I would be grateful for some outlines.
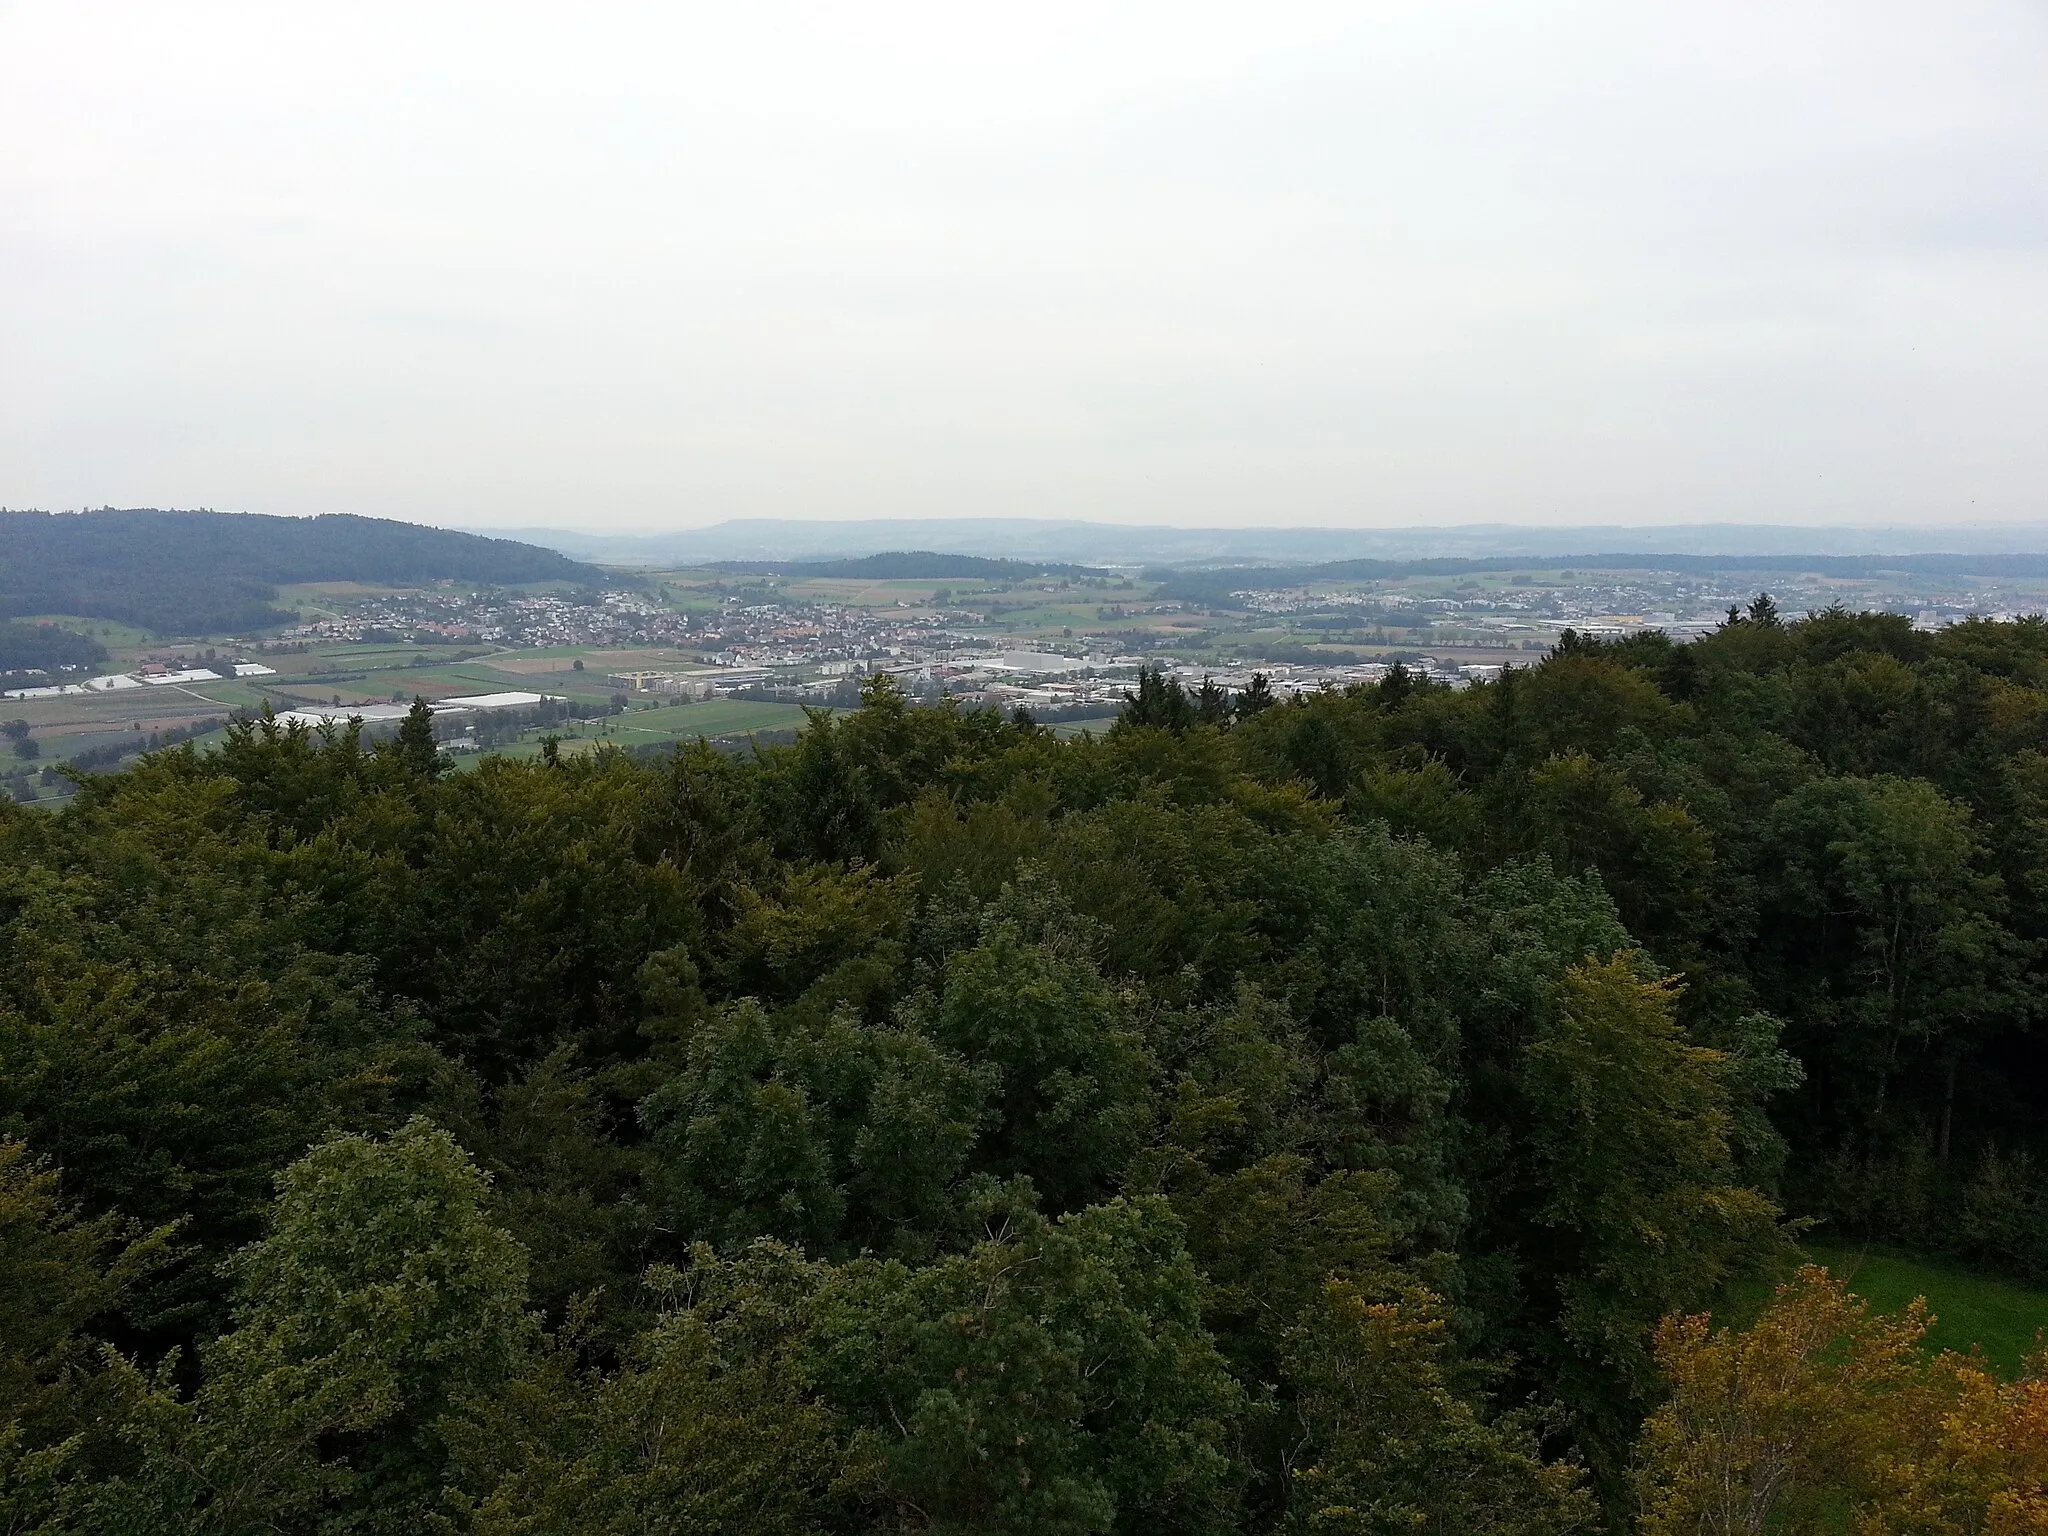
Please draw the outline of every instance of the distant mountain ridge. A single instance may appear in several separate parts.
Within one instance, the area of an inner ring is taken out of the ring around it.
[[[1751,575],[1798,573],[1854,578],[1886,572],[1924,575],[2038,579],[2048,575],[2048,553],[2021,553],[1864,555],[1691,555],[1641,551],[1540,557],[1545,567],[1581,571]],[[1224,608],[1244,607],[1232,592],[1259,589],[1283,589],[1318,582],[1398,579],[1411,576],[1461,576],[1526,569],[1536,562],[1529,556],[1498,556],[1489,558],[1432,558],[1401,560],[1347,560],[1294,566],[1238,563],[1155,567],[1146,571],[1147,578],[1161,583],[1154,595]]]
[[[410,584],[450,578],[494,585],[557,581],[585,584],[603,580],[601,573],[554,550],[462,532],[341,514],[304,518],[182,510],[106,508],[78,513],[0,512],[0,617],[60,613],[121,620],[161,634],[205,634],[255,630],[290,621],[292,614],[274,606],[277,584],[318,581]]]
[[[1124,565],[1254,562],[1301,565],[1341,560],[1568,556],[1595,549],[1701,556],[1881,556],[1938,552],[1965,554],[2028,553],[2048,550],[2048,522],[2017,524],[1888,525],[1865,527],[1787,527],[1730,523],[1656,527],[1613,525],[1538,527],[1490,524],[1380,529],[1301,528],[1183,528],[1041,519],[881,519],[844,522],[749,519],[663,534],[606,534],[556,529],[492,530],[496,534],[555,549],[578,559],[622,565],[847,559],[906,550],[1047,562]]]
[[[834,560],[715,561],[710,569],[736,573],[786,574],[811,577],[886,580],[959,579],[974,580],[1015,580],[1048,575],[1071,577],[1102,574],[1084,566],[916,550],[883,552],[857,558]]]

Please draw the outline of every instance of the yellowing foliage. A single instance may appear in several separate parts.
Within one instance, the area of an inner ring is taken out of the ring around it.
[[[1896,1316],[1876,1314],[1822,1267],[1803,1267],[1748,1331],[1712,1330],[1706,1316],[1672,1315],[1658,1332],[1657,1355],[1672,1394],[1645,1427],[1638,1454],[1643,1536],[1734,1536],[1738,1533],[1850,1531],[1859,1536],[2014,1536],[2048,1532],[2048,1354],[2036,1357],[2021,1380],[2003,1383],[1974,1359],[1948,1351],[1931,1357],[1919,1346],[1931,1320],[1921,1300]]]

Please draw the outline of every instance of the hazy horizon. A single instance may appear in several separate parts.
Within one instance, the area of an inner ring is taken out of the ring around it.
[[[370,4],[321,12],[240,4],[0,4],[0,503],[360,513],[456,527],[665,534],[739,520],[1027,518],[1188,529],[1740,524],[1821,528],[1992,526],[2048,519],[2048,14],[2019,0],[1542,8],[1495,3],[1049,6],[992,15],[933,5],[697,7]]]
[[[1553,527],[1495,524],[1373,529],[1176,527],[1165,525],[1019,519],[845,520],[739,519],[696,530],[627,534],[539,528],[480,528],[476,531],[535,543],[579,559],[627,565],[653,565],[697,560],[841,558],[910,550],[1127,566],[1247,562],[1313,563],[1332,560],[1602,556],[1615,554],[1792,557],[2040,554],[2048,551],[2048,524],[1955,524],[1939,529],[1764,526],[1727,524]]]

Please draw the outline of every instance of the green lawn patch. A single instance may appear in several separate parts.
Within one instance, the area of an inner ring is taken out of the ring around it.
[[[1980,1345],[1987,1363],[2003,1374],[2014,1375],[2035,1347],[2035,1332],[2048,1329],[2048,1292],[1945,1262],[1827,1242],[1808,1242],[1800,1246],[1798,1262],[1821,1264],[1880,1312],[1901,1312],[1915,1297],[1925,1297],[1936,1320],[1926,1337],[1929,1347],[1966,1353]],[[1711,1307],[1716,1325],[1743,1329],[1751,1326],[1774,1294],[1775,1283],[1751,1278],[1732,1284]]]
[[[1987,1361],[2005,1375],[2016,1374],[2024,1357],[2036,1347],[2036,1334],[2048,1328],[2048,1292],[1985,1276],[1939,1262],[1888,1253],[1808,1243],[1803,1248],[1812,1262],[1822,1263],[1879,1311],[1900,1311],[1916,1297],[1924,1296],[1937,1320],[1926,1337],[1930,1347],[1965,1352],[1980,1345]]]
[[[149,632],[137,626],[109,619],[74,615],[48,614],[18,616],[13,621],[28,624],[53,624],[96,639],[113,651],[126,647],[144,646],[150,638]],[[110,665],[109,670],[119,670],[117,662]]]
[[[140,746],[147,738],[147,732],[139,733],[125,729],[117,730],[110,729],[93,732],[76,732],[42,737],[43,762],[50,764],[60,764],[81,753],[117,743]]]
[[[606,745],[627,749],[711,737],[731,737],[763,732],[786,732],[801,728],[807,720],[801,707],[794,704],[718,699],[651,710],[636,710],[595,721],[571,722],[525,731],[519,741],[485,749],[481,754],[457,754],[458,766],[471,766],[484,755],[521,759],[539,755],[543,737],[558,736],[562,753],[571,754]]]

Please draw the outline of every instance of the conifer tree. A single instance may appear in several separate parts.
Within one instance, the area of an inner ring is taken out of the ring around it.
[[[446,766],[436,745],[433,726],[434,714],[422,696],[417,695],[397,734],[396,741],[398,753],[408,770],[424,778],[436,778]]]
[[[1263,672],[1255,672],[1245,689],[1236,696],[1233,706],[1235,715],[1241,719],[1255,715],[1272,706],[1276,700],[1268,678]]]

